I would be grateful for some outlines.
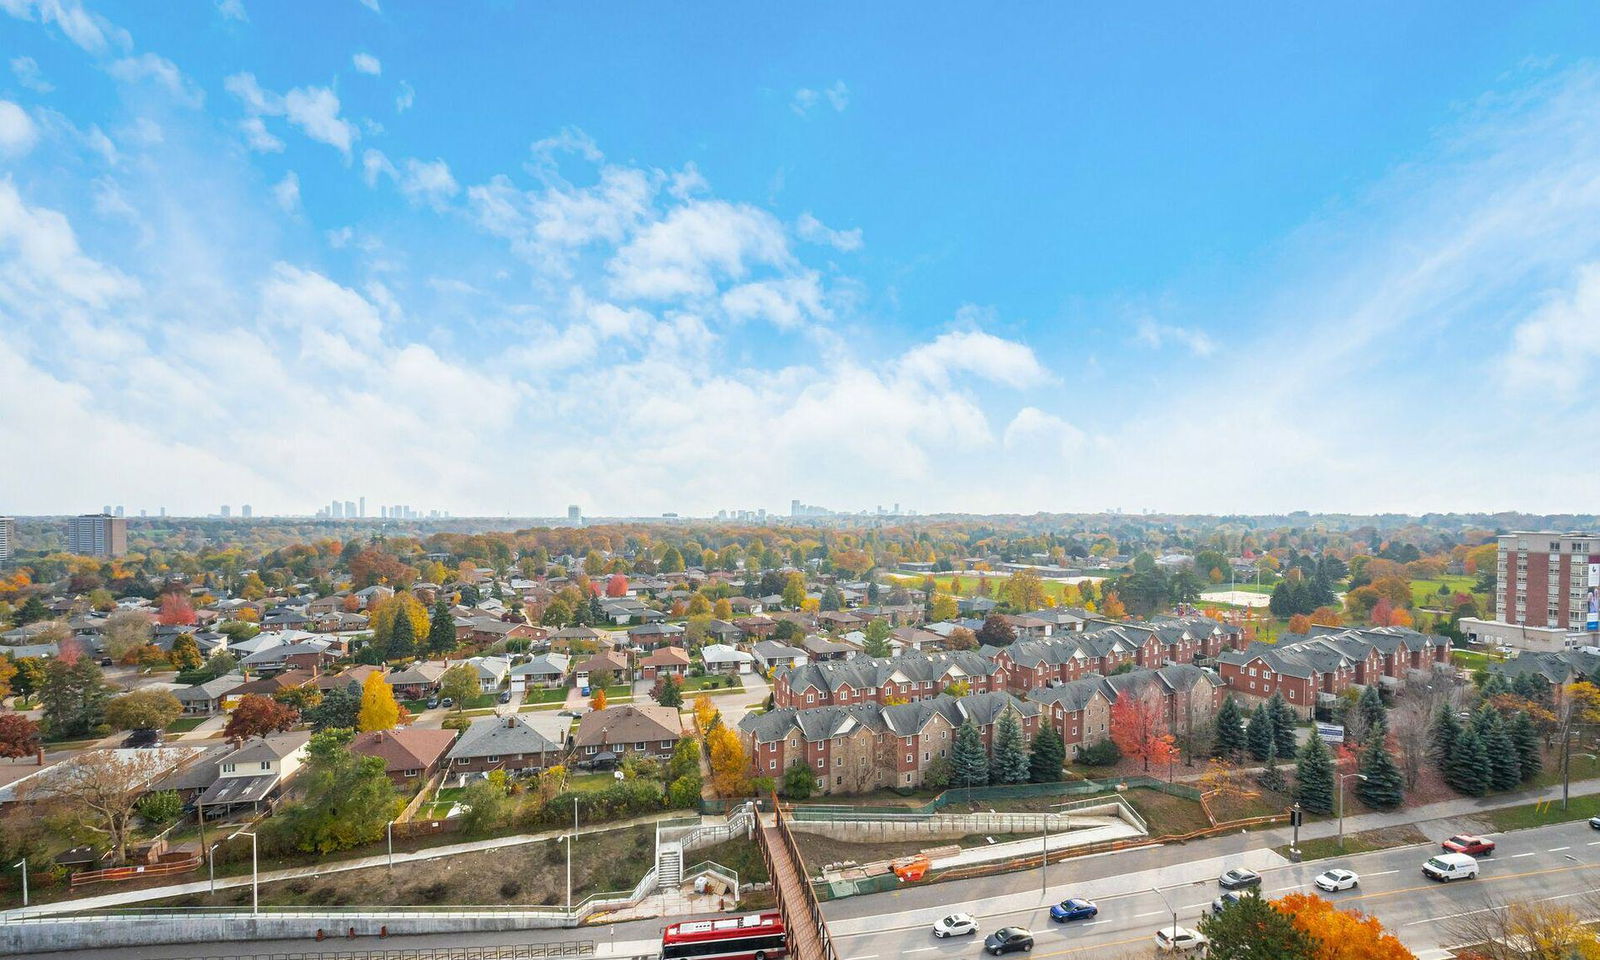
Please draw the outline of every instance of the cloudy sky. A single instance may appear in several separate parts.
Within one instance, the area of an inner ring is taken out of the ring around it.
[[[0,514],[80,512],[108,503],[202,513],[249,501],[260,512],[308,512],[333,497],[489,514],[709,512],[810,502],[848,510],[897,502],[921,510],[1594,510],[1600,336],[1600,16],[1591,4],[1356,4],[1342,16],[1272,4],[1071,11],[1065,3],[983,13],[958,4],[681,5],[234,0],[206,3],[0,0]]]

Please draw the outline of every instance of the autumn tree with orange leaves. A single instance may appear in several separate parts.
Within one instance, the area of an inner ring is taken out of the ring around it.
[[[1123,693],[1112,706],[1110,712],[1110,737],[1120,750],[1123,757],[1141,760],[1144,771],[1149,771],[1153,763],[1158,766],[1170,763],[1175,756],[1175,739],[1169,732],[1160,706],[1130,693]]]
[[[1374,917],[1355,911],[1341,910],[1325,899],[1312,894],[1292,893],[1272,901],[1274,908],[1288,916],[1296,927],[1315,941],[1313,960],[1415,960],[1415,955],[1395,937],[1385,932],[1381,922]]]

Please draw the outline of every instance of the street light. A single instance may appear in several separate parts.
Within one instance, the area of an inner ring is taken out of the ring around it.
[[[252,915],[256,917],[259,913],[259,888],[258,845],[256,832],[240,829],[224,840],[230,840],[241,835],[249,836],[252,842]]]
[[[1369,779],[1366,775],[1358,773],[1339,774],[1338,844],[1342,851],[1344,847],[1344,801],[1345,785],[1348,779],[1355,778],[1365,781]]]
[[[566,842],[567,851],[566,876],[566,901],[567,909],[570,913],[572,905],[572,847],[573,835],[562,835],[558,839]]]
[[[388,856],[387,868],[390,875],[392,875],[393,863],[393,843],[392,830],[394,823],[392,820],[386,824],[387,846],[387,858]]]
[[[222,844],[226,840],[220,840],[210,845],[208,859],[208,867],[210,888],[210,892],[213,896],[216,892],[215,883],[215,879],[214,860],[216,848]]]
[[[1171,913],[1173,920],[1173,938],[1176,939],[1178,930],[1178,920],[1177,911],[1159,887],[1152,887],[1153,892],[1160,896],[1166,906]]]
[[[27,869],[27,860],[25,856],[19,863],[14,865],[21,868],[22,892],[22,905],[25,909],[29,904],[28,876]]]

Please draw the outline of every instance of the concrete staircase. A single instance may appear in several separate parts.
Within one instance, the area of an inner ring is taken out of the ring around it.
[[[683,846],[678,843],[660,843],[657,850],[656,872],[658,889],[663,890],[675,889],[682,881],[683,864]]]

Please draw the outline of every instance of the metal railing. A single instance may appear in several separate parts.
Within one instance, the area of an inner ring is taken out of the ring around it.
[[[682,881],[687,883],[700,876],[712,876],[731,884],[733,896],[737,899],[740,893],[741,885],[738,872],[715,861],[705,860],[683,872]]]
[[[596,951],[595,941],[588,940],[559,943],[429,948],[390,950],[381,949],[329,952],[282,952],[198,957],[191,960],[524,960],[554,960],[558,958],[592,957]]]

